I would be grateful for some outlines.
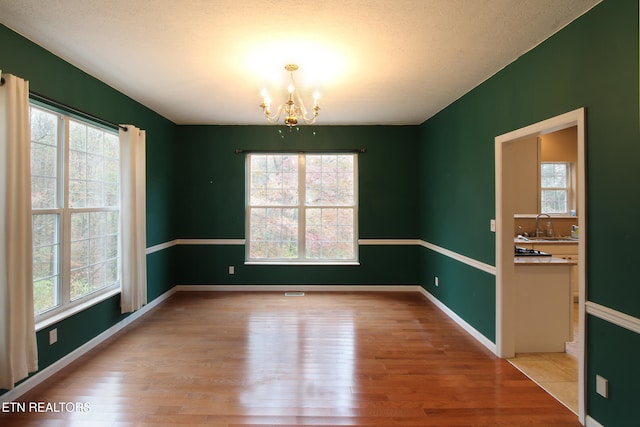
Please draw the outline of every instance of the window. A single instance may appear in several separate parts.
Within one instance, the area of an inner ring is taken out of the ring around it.
[[[569,209],[571,186],[570,163],[562,162],[558,162],[552,163],[544,161],[541,165],[541,208],[540,212],[550,214],[569,214]]]
[[[32,189],[34,310],[37,318],[41,320],[98,294],[120,287],[119,260],[119,134],[32,104],[30,110],[31,126],[31,165]]]
[[[357,154],[335,154],[283,153],[279,154],[247,154],[247,231],[248,237],[247,262],[265,262],[350,263],[357,261]]]

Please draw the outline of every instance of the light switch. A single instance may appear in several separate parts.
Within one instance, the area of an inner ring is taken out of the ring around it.
[[[49,344],[51,345],[57,342],[57,328],[56,328],[49,331]]]
[[[606,378],[599,376],[601,375],[596,375],[596,392],[605,398],[608,398],[608,381]]]

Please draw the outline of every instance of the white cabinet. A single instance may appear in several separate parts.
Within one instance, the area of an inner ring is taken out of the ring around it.
[[[534,214],[538,212],[540,204],[539,189],[539,154],[540,146],[538,138],[534,136],[520,140],[511,147],[512,156],[515,162],[515,167],[517,171],[514,175],[514,179],[511,183],[512,189],[510,192],[510,198],[513,205],[514,212],[526,214]]]
[[[573,261],[572,266],[572,282],[571,280],[572,293],[574,302],[577,302],[579,298],[578,277],[578,262],[579,260],[577,243],[573,244],[559,244],[537,245],[545,248],[544,252],[548,251],[554,256],[567,260]]]
[[[547,242],[533,241],[525,242],[515,241],[517,246],[533,249],[552,254],[552,256],[572,261],[572,278],[571,285],[574,302],[578,301],[579,294],[578,281],[578,263],[579,259],[578,242],[565,241],[553,242]]]
[[[557,262],[550,257],[539,257],[541,262],[535,262],[534,257],[527,257],[531,259],[521,263],[515,262],[515,279],[517,299],[516,322],[516,353],[547,352],[565,352],[565,343],[572,340],[572,311],[573,307],[571,285],[572,265],[563,261]]]

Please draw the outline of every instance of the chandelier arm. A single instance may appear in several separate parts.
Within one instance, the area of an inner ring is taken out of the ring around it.
[[[302,118],[307,124],[314,124],[318,115],[319,107],[315,104],[313,110],[313,114],[310,118],[308,115],[308,112],[304,104],[302,99],[296,90],[295,94],[298,100],[299,105],[298,109],[299,113]]]
[[[277,109],[275,114],[268,113],[266,109],[263,106],[263,112],[269,123],[276,123],[279,121],[282,114],[283,109],[283,105],[279,105]]]

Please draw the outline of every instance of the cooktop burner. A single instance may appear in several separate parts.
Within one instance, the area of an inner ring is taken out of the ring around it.
[[[551,256],[551,254],[537,250],[522,247],[514,246],[514,255],[517,256]]]

